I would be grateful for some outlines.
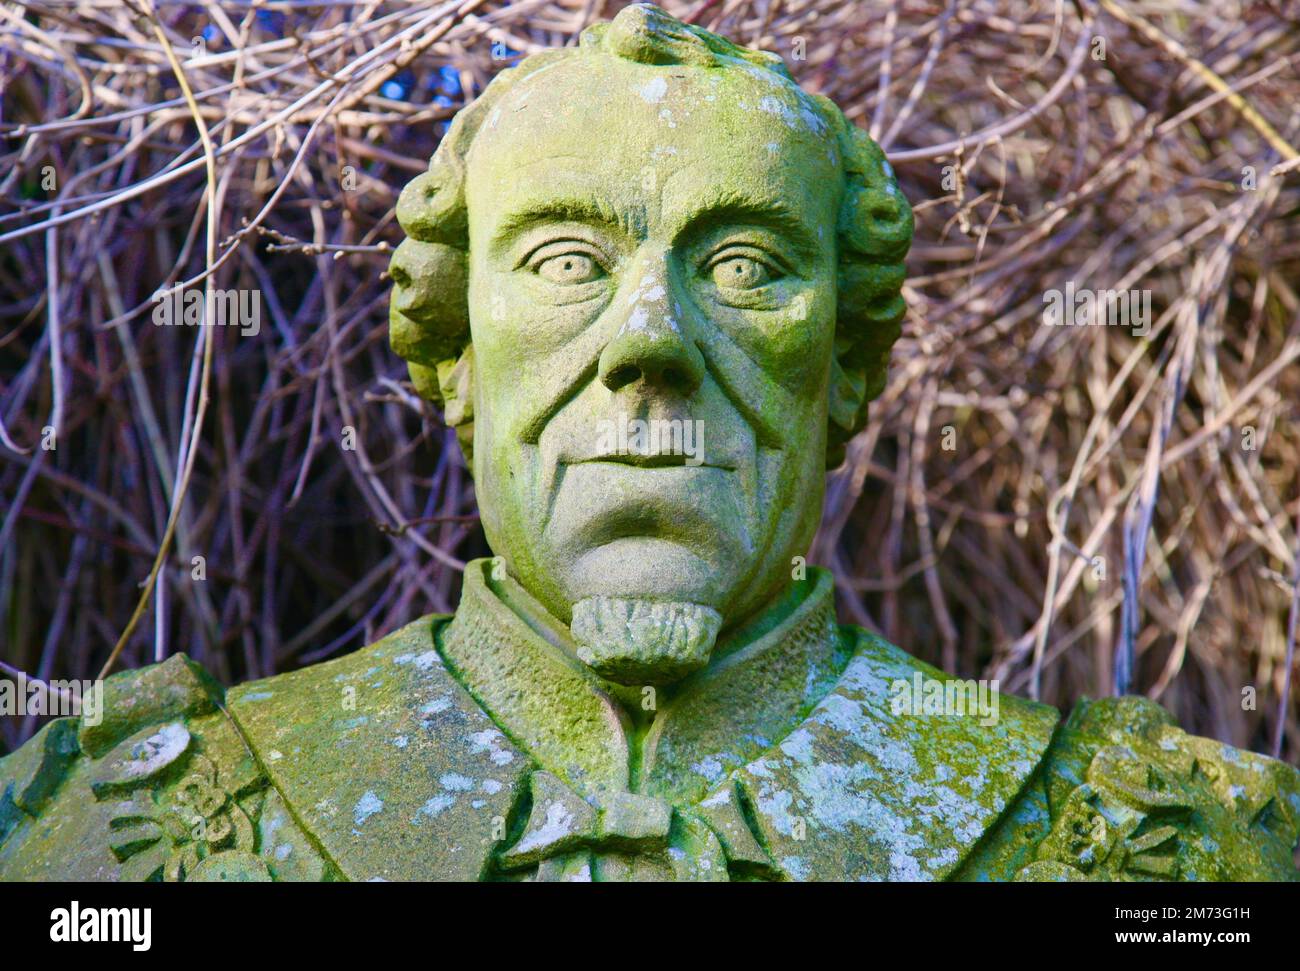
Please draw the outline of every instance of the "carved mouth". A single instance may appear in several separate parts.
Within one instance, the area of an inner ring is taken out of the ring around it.
[[[706,462],[693,462],[690,455],[675,453],[662,453],[646,454],[630,452],[572,460],[565,464],[576,465],[602,463],[616,464],[650,469],[659,468],[707,468],[734,471],[734,467]]]

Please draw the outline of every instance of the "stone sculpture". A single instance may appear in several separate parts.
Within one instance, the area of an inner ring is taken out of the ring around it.
[[[579,48],[543,52],[502,73],[455,120],[426,172],[404,189],[396,213],[407,238],[392,258],[391,340],[421,394],[441,404],[473,470],[483,523],[495,557],[469,563],[455,617],[427,617],[341,659],[224,691],[184,656],[109,679],[102,723],[57,720],[0,764],[0,879],[200,880],[587,880],[1292,879],[1300,816],[1300,772],[1282,763],[1183,733],[1157,705],[1136,697],[1082,703],[1063,724],[1053,708],[1005,695],[972,711],[970,688],[834,615],[832,576],[801,564],[820,517],[825,470],[838,464],[882,383],[904,311],[901,289],[913,218],[883,152],[827,99],[801,91],[776,55],[744,49],[644,4],[584,31]]]

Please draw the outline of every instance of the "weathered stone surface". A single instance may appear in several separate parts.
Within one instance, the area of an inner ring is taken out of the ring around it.
[[[14,798],[15,787],[11,781],[0,789],[0,845],[2,845],[10,834],[23,820],[26,815],[22,809],[17,805]],[[0,764],[0,770],[4,766]],[[1,774],[0,779],[4,779]]]
[[[12,803],[19,809],[32,816],[38,815],[61,782],[69,766],[79,751],[76,719],[61,718],[52,721],[33,736],[29,743],[6,760],[0,778],[7,776],[12,779]]]
[[[116,814],[112,805],[97,801],[89,787],[95,763],[83,756],[74,760],[54,797],[50,799],[37,817],[24,815],[6,838],[0,838],[0,881],[28,880],[51,881],[113,881],[133,878],[123,872],[122,863],[109,847],[120,839],[110,826]],[[0,792],[5,788],[5,780],[0,775]],[[0,772],[7,767],[0,763]]]
[[[770,856],[760,843],[745,816],[740,803],[742,796],[734,780],[729,779],[720,789],[703,800],[695,808],[695,812],[716,834],[732,867],[743,873],[750,872],[769,878],[777,876],[780,872],[773,863]]]
[[[186,727],[180,722],[172,722],[156,728],[146,728],[124,741],[97,766],[91,781],[91,790],[101,800],[115,795],[128,793],[156,782],[185,761],[192,739]]]
[[[261,856],[274,880],[281,882],[320,882],[334,878],[333,870],[319,854],[293,820],[288,808],[277,790],[269,789],[262,805],[258,823],[258,842]]]
[[[917,670],[936,680],[946,677],[875,637],[863,633],[858,651],[836,686],[816,707],[809,718],[768,754],[745,767],[737,777],[752,809],[763,840],[777,866],[791,879],[941,880],[955,870],[973,844],[994,824],[1032,774],[1049,743],[1058,718],[1054,709],[1007,696],[1001,699],[998,723],[986,728],[967,715],[893,712],[887,702],[893,681],[910,681]]]
[[[244,850],[237,850],[208,857],[197,866],[188,878],[195,882],[271,882],[272,878],[266,863],[251,852]]]
[[[723,640],[722,648],[735,641],[745,644],[700,674],[687,680],[661,702],[659,716],[646,733],[643,748],[647,789],[654,794],[679,801],[697,802],[727,774],[758,756],[794,727],[837,681],[854,649],[853,636],[842,636],[835,622],[832,578],[828,571],[812,569],[807,580],[791,585],[786,602],[775,607],[776,625],[754,636],[742,630]]]
[[[673,880],[683,882],[729,882],[728,858],[716,833],[699,818],[685,813],[678,812],[673,814],[668,853],[668,857],[673,870]]]
[[[534,882],[593,882],[593,872],[591,854],[586,849],[571,853],[549,858],[541,862],[533,878]]]
[[[489,586],[490,561],[477,561],[467,567],[462,592],[463,608],[441,633],[442,648],[460,680],[470,686],[475,697],[512,736],[521,740],[549,769],[585,795],[624,789],[628,776],[628,750],[619,706],[600,688],[597,679],[570,655],[544,642]],[[523,598],[527,594],[511,585],[510,594]]]
[[[583,794],[504,734],[467,688],[452,676],[438,650],[437,619],[427,618],[348,658],[233,690],[228,703],[238,725],[221,712],[146,728],[96,759],[74,756],[59,787],[35,818],[25,813],[0,850],[0,879],[518,879],[550,880],[899,879],[1290,879],[1300,806],[1300,773],[1280,763],[1181,733],[1158,707],[1137,698],[1083,704],[1058,732],[1053,710],[1003,696],[995,725],[956,715],[893,710],[888,684],[941,674],[871,636],[858,632],[853,656],[815,704],[747,763],[727,766],[715,791],[696,800],[693,789],[665,799],[624,788]],[[662,732],[678,734],[674,718],[701,719],[732,691],[730,677],[664,699]],[[479,621],[466,628],[540,654],[559,649],[534,631],[493,634]],[[760,695],[786,679],[780,664],[763,676],[762,653],[727,655],[759,662],[742,680]],[[790,633],[792,653],[809,652],[803,609],[763,629]],[[32,753],[0,763],[8,793]],[[826,655],[833,656],[850,632],[820,627]],[[699,748],[659,749],[654,759],[696,758]],[[563,766],[574,759],[559,748],[546,755]],[[628,780],[650,778],[632,759]],[[567,701],[539,684],[541,696]],[[815,600],[820,577],[804,593]]]
[[[673,807],[662,800],[630,792],[619,792],[604,797],[599,816],[599,833],[604,845],[613,849],[626,849],[630,851],[657,850],[667,846],[673,815]]]
[[[539,864],[543,859],[566,857],[576,849],[588,847],[596,832],[597,811],[552,774],[540,770],[531,776],[532,807],[522,835],[515,844],[500,854],[500,864],[507,869]]]
[[[55,722],[29,746],[0,763],[0,784],[9,789],[32,774],[20,760],[38,752],[54,752],[61,767],[56,776],[46,772],[44,802],[0,838],[0,880],[184,880],[259,873],[237,857],[218,860],[228,854],[255,854],[261,844],[257,822],[267,781],[238,731],[211,697],[205,705],[184,687],[195,670],[185,658],[179,658],[164,672],[148,668],[119,677],[119,684],[132,678],[146,687],[141,696],[152,704],[132,707],[133,722],[153,722],[163,715],[181,712],[186,717],[147,725],[94,757],[76,753],[76,724]],[[300,867],[286,872],[312,879],[328,878],[330,872],[294,823],[286,817],[277,845],[291,844],[299,849]],[[175,690],[178,671],[182,690]],[[200,672],[196,683],[207,681]]]
[[[228,707],[273,784],[344,878],[351,880],[393,880],[478,879],[486,873],[494,850],[504,839],[506,821],[532,766],[447,671],[433,644],[435,619],[425,618],[352,655],[263,682],[247,684],[228,692]]]
[[[1046,761],[1042,776],[1052,824],[1030,859],[998,860],[992,854],[984,869],[1000,866],[1003,878],[1014,865],[1016,879],[1165,880],[1296,880],[1293,850],[1300,836],[1300,773],[1280,762],[1182,732],[1163,709],[1146,699],[1133,697],[1080,703]]]
[[[82,724],[79,740],[81,749],[92,758],[97,758],[127,737],[148,726],[193,715],[205,714],[214,710],[214,698],[220,698],[220,689],[207,673],[183,655],[177,654],[159,664],[134,671],[118,673],[106,679],[104,686],[104,717],[98,725]]]

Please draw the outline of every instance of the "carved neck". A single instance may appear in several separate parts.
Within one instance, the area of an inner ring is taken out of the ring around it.
[[[824,571],[812,570],[807,581],[795,584],[758,617],[729,635],[711,665],[669,687],[610,685],[581,663],[566,629],[511,579],[491,579],[491,560],[470,563],[457,616],[439,634],[439,647],[451,671],[501,727],[530,750],[540,763],[582,791],[625,790],[703,795],[710,780],[712,759],[729,769],[747,762],[785,734],[831,685],[846,659],[834,620],[831,577]]]

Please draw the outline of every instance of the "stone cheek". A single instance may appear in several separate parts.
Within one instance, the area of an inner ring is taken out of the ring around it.
[[[345,658],[230,691],[229,708],[273,782],[345,880],[478,880],[488,875],[493,854],[513,825],[511,814],[532,766],[446,671],[433,643],[433,623],[428,617],[398,631],[374,645]]]

